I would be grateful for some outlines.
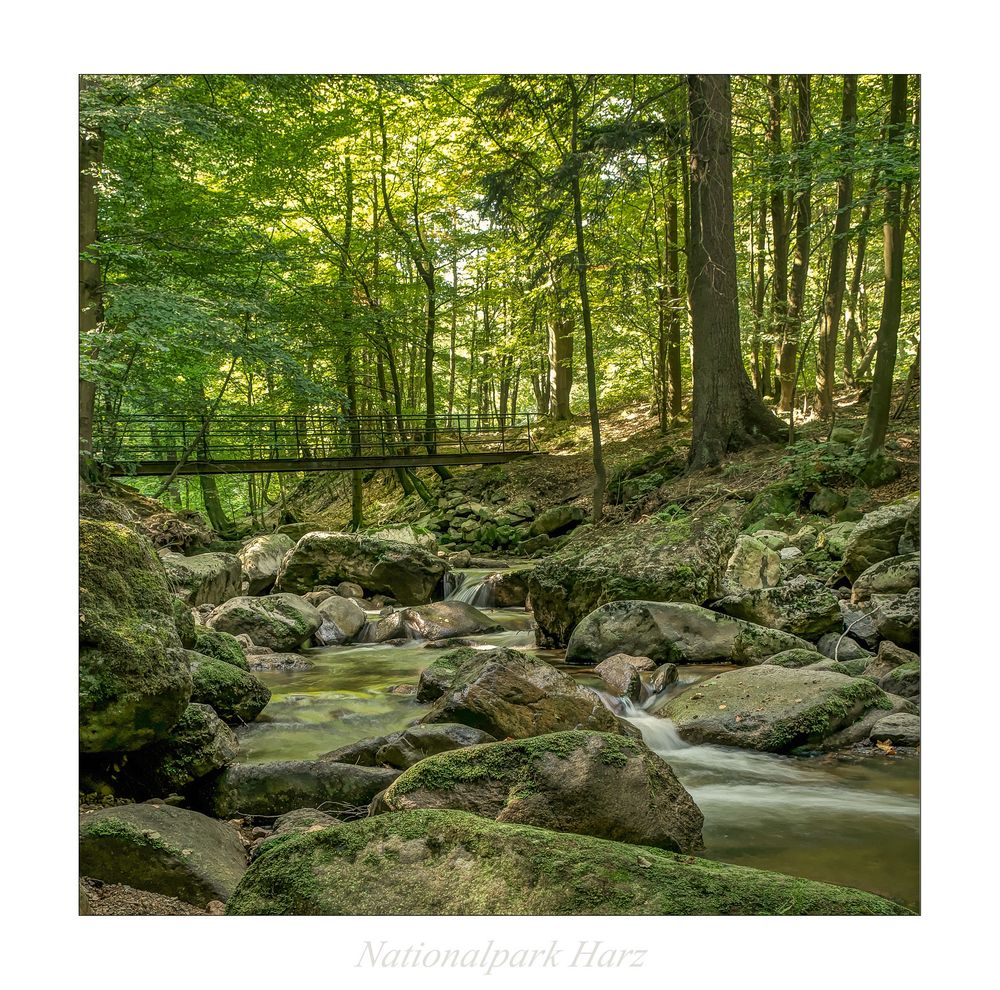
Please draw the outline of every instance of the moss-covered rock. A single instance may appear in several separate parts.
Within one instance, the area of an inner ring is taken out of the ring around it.
[[[521,738],[578,728],[629,734],[635,733],[631,726],[612,715],[604,706],[596,693],[578,684],[573,678],[540,659],[511,649],[499,648],[490,650],[473,650],[456,668],[450,686],[434,703],[430,711],[420,721],[424,723],[457,722],[483,730],[498,738]]]
[[[589,915],[896,915],[909,913],[901,906],[872,894],[763,871],[717,863],[647,847],[493,821],[463,812],[434,810],[383,815],[288,839],[256,860],[227,904],[227,915]]]
[[[721,586],[724,595],[734,595],[746,591],[772,587],[778,584],[782,578],[779,553],[751,535],[742,534],[737,538],[735,548],[727,563]]]
[[[340,821],[332,816],[316,809],[308,808],[300,808],[274,819],[274,825],[270,835],[261,838],[251,847],[250,856],[251,861],[264,852],[290,837],[301,834],[339,825]]]
[[[869,680],[821,670],[784,668],[764,665],[720,674],[696,685],[669,701],[657,714],[673,721],[683,739],[696,743],[714,743],[772,752],[787,752],[799,747],[822,743],[824,739],[855,722],[874,709],[891,709],[892,703],[886,694]]]
[[[841,616],[838,598],[828,588],[816,581],[800,576],[788,581],[779,586],[747,591],[721,599],[713,605],[714,609],[730,616],[812,640],[840,626]]]
[[[921,612],[920,605],[921,596],[919,588],[913,588],[904,595],[874,595],[864,607],[875,609],[872,619],[879,638],[891,641],[906,648],[920,651]]]
[[[268,647],[278,652],[293,651],[307,644],[322,624],[322,617],[318,610],[299,596],[290,594],[276,594],[261,598],[246,596],[233,598],[212,612],[205,621],[208,627],[236,635],[248,634],[255,645]]]
[[[863,572],[874,564],[887,558],[898,555],[898,544],[916,503],[909,499],[884,506],[865,515],[853,529],[845,545],[842,566],[843,572],[852,583]]]
[[[495,737],[478,729],[458,723],[415,725],[403,731],[357,741],[322,755],[320,758],[362,766],[387,766],[399,769],[407,769],[427,757],[457,749],[496,741]]]
[[[700,663],[726,661],[742,664],[760,663],[776,653],[791,649],[810,649],[810,643],[791,634],[757,625],[690,604],[641,601],[619,601],[602,606],[586,617],[575,629],[567,647],[566,660],[571,663],[593,664],[617,653],[648,657],[657,663]]]
[[[500,821],[584,834],[684,852],[701,850],[703,816],[668,764],[640,741],[603,733],[574,731],[537,736],[527,740],[475,746],[424,759],[406,771],[372,804],[373,813],[433,808],[467,811]]]
[[[817,539],[817,548],[823,550],[833,559],[842,559],[850,536],[857,524],[854,522],[847,521],[834,523],[820,532]]]
[[[653,520],[630,527],[589,531],[586,539],[573,537],[558,553],[547,558],[529,572],[527,580],[540,646],[565,647],[578,622],[608,601],[639,600],[699,604],[719,597],[721,580],[737,535],[735,521],[724,508],[697,518],[685,516],[668,521]]]
[[[270,689],[253,674],[224,661],[193,652],[187,652],[193,681],[192,702],[211,706],[225,723],[235,725],[253,721],[270,699]]]
[[[280,591],[302,593],[322,584],[337,584],[343,581],[357,582],[369,595],[376,593],[387,595],[406,605],[424,604],[430,601],[448,566],[446,562],[425,549],[403,543],[374,539],[365,535],[334,533],[311,533],[302,537],[283,560],[274,586]]]
[[[443,601],[422,606],[399,609],[379,621],[373,631],[373,641],[382,642],[393,639],[421,639],[429,641],[470,636],[499,631],[503,628],[495,620],[472,605],[462,601]]]
[[[119,883],[177,898],[204,907],[210,900],[228,900],[246,868],[246,855],[238,833],[230,826],[195,812],[156,802],[103,809],[86,815],[80,825],[80,874],[110,883]]]
[[[777,482],[762,489],[755,497],[744,513],[741,523],[741,528],[746,531],[756,524],[769,517],[782,517],[798,512],[802,503],[802,487],[791,482]]]
[[[774,655],[767,659],[766,663],[770,665],[795,669],[812,665],[823,659],[823,655],[813,650],[801,649],[790,649]]]
[[[167,738],[129,755],[127,766],[129,776],[142,782],[144,793],[164,797],[172,793],[183,793],[196,781],[232,763],[239,752],[239,744],[235,735],[210,706],[202,704],[190,704]]]
[[[242,572],[240,562],[236,555],[228,553],[205,553],[189,556],[161,551],[161,556],[172,590],[183,597],[192,606],[211,603],[219,605],[241,594]]]
[[[420,673],[415,700],[425,703],[437,700],[449,689],[455,680],[457,672],[461,665],[475,656],[478,651],[471,647],[463,647],[445,652]]]
[[[196,652],[225,662],[244,670],[250,670],[250,665],[238,640],[232,634],[204,627],[197,627],[194,642],[192,649]]]
[[[386,768],[361,766],[321,759],[308,761],[284,761],[250,764],[233,764],[215,778],[208,781],[199,798],[209,812],[220,818],[235,816],[265,817],[282,815],[302,807],[316,807],[343,811],[368,805],[377,793],[387,787],[399,775],[399,771]]]
[[[191,698],[192,680],[175,623],[174,603],[163,567],[149,541],[121,523],[80,520],[80,587],[79,610],[80,634],[79,685],[80,745],[84,753],[132,751],[164,737],[183,713]]]
[[[242,569],[242,578],[246,585],[247,595],[259,595],[265,593],[273,587],[282,559],[295,546],[295,541],[285,533],[275,533],[256,537],[244,544],[237,553]]]
[[[915,553],[890,557],[878,562],[865,570],[856,578],[852,587],[852,603],[857,604],[865,602],[877,594],[904,594],[920,584],[920,554]]]

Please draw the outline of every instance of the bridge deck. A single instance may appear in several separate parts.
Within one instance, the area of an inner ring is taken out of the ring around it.
[[[463,414],[438,418],[429,425],[423,416],[346,418],[337,415],[306,413],[286,416],[218,416],[210,419],[190,416],[134,416],[101,423],[99,449],[115,475],[151,476],[368,470],[393,468],[503,463],[529,455],[537,450],[532,434],[533,414],[500,417]]]

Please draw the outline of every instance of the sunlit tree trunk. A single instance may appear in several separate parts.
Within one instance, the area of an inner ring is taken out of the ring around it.
[[[781,158],[782,154],[781,123],[782,118],[781,77],[777,75],[769,75],[767,80],[769,107],[767,136],[772,163],[770,203],[773,263],[772,288],[772,339],[780,345],[786,335],[788,283],[789,226],[786,212],[784,186],[787,180]],[[771,348],[767,348],[765,360],[767,368],[765,394],[771,394]]]
[[[830,257],[830,266],[817,352],[817,383],[820,415],[827,419],[833,416],[833,390],[835,382],[836,356],[839,326],[846,280],[846,270],[853,190],[853,157],[855,145],[855,128],[857,113],[857,75],[845,75],[843,79],[841,152],[843,159],[842,171],[837,181],[838,199]]]

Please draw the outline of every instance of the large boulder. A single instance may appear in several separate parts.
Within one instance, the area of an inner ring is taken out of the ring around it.
[[[919,552],[920,548],[920,502],[918,499],[914,504],[911,512],[907,520],[897,548],[900,555]]]
[[[496,741],[495,737],[478,729],[458,723],[445,724],[414,725],[405,730],[384,736],[361,740],[325,754],[319,758],[363,766],[388,766],[405,770],[427,757],[457,749]]]
[[[163,796],[173,793],[182,793],[196,781],[232,763],[237,757],[239,746],[236,736],[209,705],[191,703],[171,731],[170,738],[157,742],[130,755],[127,763],[128,773],[141,782],[146,793]]]
[[[540,513],[530,526],[529,533],[530,537],[537,537],[543,535],[554,536],[567,531],[583,522],[586,517],[585,511],[581,507],[570,505],[562,505],[549,508]]]
[[[357,582],[367,593],[387,595],[405,605],[425,604],[430,601],[448,566],[444,560],[421,548],[403,543],[379,540],[363,535],[335,533],[311,533],[302,537],[284,559],[276,581],[276,588],[282,591],[301,593],[321,584],[337,584],[343,581]]]
[[[873,565],[861,573],[853,583],[851,600],[853,604],[865,603],[875,595],[888,594],[904,594],[920,584],[920,554],[915,553],[890,557]]]
[[[528,569],[512,569],[497,572],[486,577],[482,583],[484,597],[478,604],[500,608],[524,607],[527,602],[529,592],[528,585]]]
[[[212,900],[227,901],[246,868],[246,854],[238,834],[233,827],[196,812],[157,802],[148,802],[104,809],[85,815],[80,824],[80,874],[110,883],[117,883],[174,897],[202,907]]]
[[[208,627],[237,635],[248,634],[255,645],[264,646],[279,652],[293,651],[309,643],[312,636],[321,627],[323,620],[318,610],[299,596],[291,594],[276,594],[261,598],[246,596],[234,598],[219,607],[208,616],[205,623]]]
[[[219,605],[241,594],[242,570],[239,558],[235,554],[223,553],[205,553],[192,556],[160,552],[171,588],[192,606],[211,603]]]
[[[763,665],[745,669],[725,672],[701,682],[669,701],[657,714],[673,721],[683,739],[689,742],[721,744],[772,752],[787,752],[799,747],[817,744],[875,709],[889,709],[893,706],[887,695],[869,680],[827,671]]]
[[[280,816],[275,820],[270,834],[257,840],[250,850],[251,861],[275,845],[292,836],[339,825],[340,820],[319,810],[310,808],[300,808]]]
[[[270,590],[273,586],[282,560],[287,552],[293,548],[295,544],[291,537],[283,533],[275,533],[256,537],[242,546],[237,555],[241,563],[243,579],[247,586],[247,595],[260,595]]]
[[[317,607],[323,623],[315,634],[315,641],[323,646],[340,644],[350,642],[357,638],[367,626],[368,622],[365,612],[354,599],[343,597],[333,594],[323,600]]]
[[[239,641],[232,634],[204,627],[197,627],[192,650],[201,654],[209,656],[245,670],[250,669],[247,658]]]
[[[885,716],[877,721],[870,731],[869,738],[874,742],[888,742],[896,746],[915,747],[920,746],[920,719],[918,715],[904,712],[899,712]]]
[[[722,599],[712,605],[714,609],[731,616],[812,640],[840,626],[841,616],[838,598],[831,590],[814,580],[799,575],[778,586],[745,591]]]
[[[225,909],[229,915],[707,915],[902,915],[910,912],[899,905],[870,893],[605,839],[498,822],[459,811],[421,810],[402,814],[382,815],[289,838],[256,859]]]
[[[639,700],[642,693],[641,671],[655,671],[658,665],[649,657],[636,657],[621,653],[607,658],[595,666],[595,672],[615,695],[628,698],[633,701]]]
[[[526,740],[481,745],[425,759],[408,769],[372,804],[373,814],[433,808],[467,811],[495,820],[583,834],[690,853],[702,849],[703,816],[668,764],[640,741],[604,733],[576,731],[543,735]]]
[[[879,644],[878,655],[870,660],[863,671],[863,675],[872,679],[884,690],[891,694],[915,701],[919,701],[921,692],[920,681],[920,671],[921,663],[920,656],[887,640]]]
[[[400,638],[407,639],[438,640],[499,631],[503,628],[491,618],[469,603],[451,600],[415,607],[399,609],[379,621],[374,627],[373,638],[377,643]]]
[[[919,650],[921,617],[920,608],[920,588],[914,588],[903,595],[874,595],[866,607],[874,605],[875,609],[872,619],[879,638],[889,640],[903,647]]]
[[[366,806],[399,775],[399,771],[380,767],[368,767],[322,759],[309,761],[284,761],[248,764],[233,764],[209,783],[202,795],[207,810],[217,817],[226,818],[236,815],[248,817],[278,816],[303,807],[333,808],[339,811]]]
[[[899,554],[899,543],[915,506],[914,501],[909,499],[887,505],[865,515],[852,530],[844,548],[842,569],[847,578],[853,582],[867,569],[880,561]]]
[[[697,518],[685,517],[669,522],[652,521],[625,528],[588,531],[586,539],[571,539],[568,545],[533,568],[527,577],[539,646],[565,647],[577,623],[600,606],[612,601],[637,600],[699,604],[720,598],[722,576],[736,541],[736,526],[729,514],[722,510]]]
[[[568,644],[566,658],[569,663],[594,664],[617,653],[647,657],[658,663],[701,663],[725,661],[741,664],[761,663],[773,654],[790,649],[810,649],[810,643],[793,635],[720,614],[693,604],[642,601],[618,601],[600,607],[585,618],[575,629]]]
[[[727,563],[721,586],[724,595],[736,595],[742,592],[774,587],[781,581],[781,563],[779,554],[759,540],[744,533],[737,537],[735,548]]]
[[[521,738],[578,728],[631,734],[631,727],[618,719],[605,708],[596,693],[578,684],[573,678],[544,661],[512,649],[499,648],[485,651],[469,650],[456,668],[449,687],[434,703],[429,712],[421,719],[422,723],[459,722],[485,731],[498,738]]]
[[[830,557],[838,560],[843,558],[851,534],[857,526],[856,522],[846,521],[833,524],[820,532],[817,539],[817,548],[823,550]]]
[[[222,720],[228,724],[235,725],[252,722],[270,700],[270,689],[252,673],[221,660],[193,652],[187,653],[193,680],[192,702],[211,706]]]
[[[437,549],[437,537],[431,532],[425,529],[405,524],[366,530],[365,535],[373,539],[383,541],[401,543],[422,548],[434,553]]]
[[[131,751],[165,737],[184,712],[191,698],[192,680],[175,621],[175,607],[162,564],[148,540],[120,523],[80,520],[79,622],[80,628],[79,682],[80,749],[86,753]]]

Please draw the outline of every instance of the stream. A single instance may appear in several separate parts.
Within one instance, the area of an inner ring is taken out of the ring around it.
[[[684,744],[672,723],[653,714],[666,698],[730,667],[717,665],[682,666],[679,681],[638,707],[624,701],[624,716],[640,730],[646,743],[669,763],[704,813],[704,857],[869,890],[913,908],[919,908],[919,758],[846,753],[796,757],[759,753],[729,747]],[[426,710],[409,694],[391,692],[395,686],[416,685],[420,672],[442,653],[415,640],[402,645],[354,644],[303,651],[316,666],[308,670],[257,673],[272,691],[272,699],[256,721],[239,729],[242,761],[253,762],[315,758],[342,745],[404,729]],[[513,647],[540,656],[592,688],[603,685],[590,668],[563,664],[561,652],[536,648],[530,614],[523,609],[498,609],[477,605],[503,627],[503,631],[474,637],[478,647]],[[464,571],[450,591],[450,598],[475,602],[480,580],[491,571]]]

